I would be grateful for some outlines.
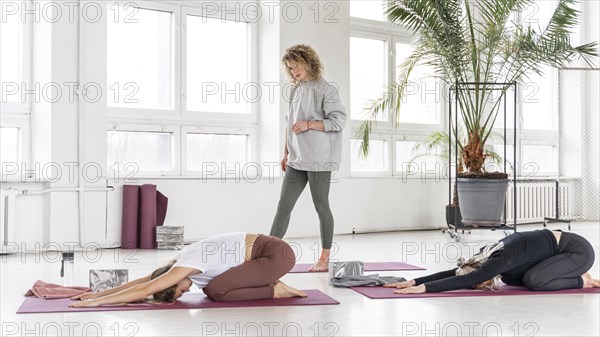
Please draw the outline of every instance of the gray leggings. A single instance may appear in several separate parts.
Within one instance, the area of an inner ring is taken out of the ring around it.
[[[288,166],[284,175],[280,198],[275,216],[270,233],[271,235],[282,239],[287,230],[290,220],[291,213],[297,201],[308,182],[310,187],[313,202],[319,217],[322,249],[330,249],[332,245],[334,226],[334,220],[329,205],[328,197],[330,188],[331,172],[327,171],[302,171],[296,170]]]
[[[523,277],[523,282],[528,289],[535,291],[552,291],[566,289],[578,289],[583,287],[583,280],[581,276],[591,268],[594,262],[595,256],[594,251],[590,243],[584,238],[574,233],[566,232],[562,232],[558,248],[558,254],[551,257],[539,263],[527,271]]]

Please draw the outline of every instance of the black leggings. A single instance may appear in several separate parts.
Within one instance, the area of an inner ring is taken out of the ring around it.
[[[578,289],[583,287],[583,280],[581,276],[591,268],[594,262],[595,256],[592,246],[586,239],[574,233],[562,232],[559,243],[558,250],[558,254],[543,261],[528,270],[523,276],[523,282],[526,287],[534,291],[550,291],[568,289]]]

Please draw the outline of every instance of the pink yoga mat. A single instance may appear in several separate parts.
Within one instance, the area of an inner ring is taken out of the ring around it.
[[[393,271],[416,270],[426,270],[423,268],[408,264],[400,262],[365,262],[364,271]],[[300,263],[295,265],[289,273],[308,273],[309,268],[314,264],[311,264]]]
[[[191,309],[228,308],[258,307],[287,306],[326,305],[332,305],[339,304],[339,302],[318,290],[304,290],[307,294],[307,298],[266,299],[260,300],[229,302],[216,302],[209,300],[203,293],[185,293],[179,300],[174,303],[154,304],[141,303],[122,306],[106,306],[86,308],[74,308],[68,307],[68,303],[75,302],[69,299],[59,299],[49,300],[27,297],[17,312],[17,314],[33,313],[57,313],[80,312],[113,311],[148,310]]]
[[[376,287],[353,287],[352,289],[357,292],[372,299],[395,299],[418,298],[462,297],[485,296],[500,296],[523,295],[551,295],[574,294],[579,294],[600,293],[600,288],[575,289],[556,291],[532,291],[528,290],[524,287],[518,287],[503,285],[498,291],[484,290],[458,290],[445,292],[435,293],[409,294],[393,294],[394,288]]]

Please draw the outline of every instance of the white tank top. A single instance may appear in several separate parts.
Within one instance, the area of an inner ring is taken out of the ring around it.
[[[196,269],[201,272],[189,276],[192,282],[201,289],[207,286],[212,279],[232,268],[240,265],[244,263],[245,251],[246,233],[242,232],[238,232],[214,236],[194,243],[183,249],[176,257],[177,262],[172,266],[177,267],[186,267]]]

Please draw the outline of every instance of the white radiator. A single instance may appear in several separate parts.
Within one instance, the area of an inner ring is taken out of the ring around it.
[[[15,203],[16,195],[15,191],[7,190],[0,190],[0,254],[8,254],[8,244],[14,244],[15,240],[14,236],[15,216],[15,209],[16,211]],[[10,249],[11,253],[14,249]]]
[[[521,182],[517,181],[517,187],[516,196],[517,200],[516,209],[516,215],[517,223],[544,221],[544,217],[556,217],[556,185],[555,181],[533,181]],[[573,212],[572,187],[568,184],[563,183],[559,187],[559,217],[563,219],[572,219],[574,216]],[[507,203],[507,222],[512,224],[515,214],[514,200],[513,193],[513,184],[511,183],[508,188],[506,201]]]

